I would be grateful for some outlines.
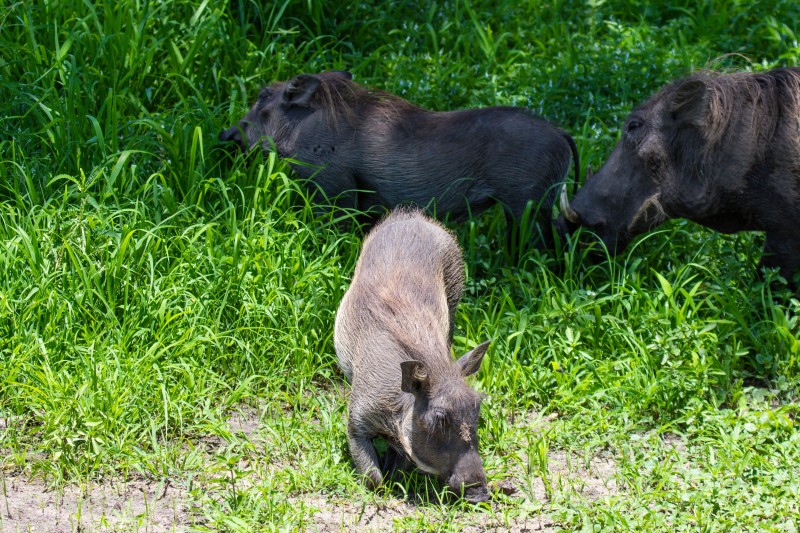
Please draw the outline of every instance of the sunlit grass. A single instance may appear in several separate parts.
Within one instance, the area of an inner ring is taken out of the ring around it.
[[[794,530],[800,520],[800,487],[793,473],[800,458],[800,434],[797,430],[800,344],[800,304],[771,273],[755,275],[762,239],[749,233],[723,237],[684,221],[671,221],[616,258],[594,262],[580,246],[564,246],[555,252],[505,250],[506,222],[499,207],[454,228],[464,250],[468,279],[456,319],[454,352],[488,339],[493,343],[473,384],[484,395],[479,436],[490,483],[508,479],[518,491],[479,508],[451,498],[436,481],[415,473],[374,494],[362,488],[353,472],[346,440],[347,384],[337,366],[332,344],[333,318],[357,260],[362,232],[352,221],[338,221],[310,201],[307,189],[276,156],[238,155],[216,140],[218,132],[240,118],[264,82],[327,69],[350,69],[358,81],[402,95],[420,106],[441,110],[486,105],[525,105],[573,133],[584,168],[601,166],[629,109],[669,80],[701,67],[756,68],[799,63],[797,3],[672,2],[669,6],[632,2],[474,2],[393,4],[301,2],[219,4],[178,0],[102,5],[68,0],[48,3],[12,3],[0,9],[0,456],[0,470],[39,476],[54,486],[116,476],[166,480],[187,490],[194,528],[212,530],[313,529],[322,508],[407,505],[387,525],[399,530],[460,530],[470,526],[514,527],[546,518],[565,530]],[[614,487],[591,496],[579,476],[599,456],[612,458]],[[258,423],[244,432],[233,423],[239,410]]]

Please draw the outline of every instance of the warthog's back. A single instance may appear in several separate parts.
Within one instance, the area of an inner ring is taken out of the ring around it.
[[[453,237],[445,228],[416,209],[402,208],[394,211],[373,229],[365,239],[352,282],[341,303],[336,318],[334,341],[341,368],[357,389],[358,368],[367,366],[372,377],[386,375],[393,384],[392,388],[399,390],[398,363],[409,358],[407,348],[409,344],[417,348],[414,352],[446,354],[446,364],[450,363],[449,346],[453,315],[462,291],[463,267],[460,248]]]

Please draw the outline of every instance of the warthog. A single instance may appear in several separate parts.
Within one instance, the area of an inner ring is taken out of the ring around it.
[[[570,204],[562,191],[561,211],[569,230],[581,225],[596,232],[611,253],[623,250],[632,238],[657,226],[669,218],[683,217],[720,232],[766,231],[766,242],[760,265],[780,268],[781,275],[790,280],[800,265],[800,67],[754,73],[721,74],[702,71],[666,86],[653,97],[635,109],[626,120],[621,140],[598,173],[589,177]]]
[[[417,107],[402,98],[353,83],[348,72],[333,71],[312,75],[300,75],[287,82],[276,82],[262,89],[256,102],[239,123],[220,134],[220,140],[237,142],[244,152],[258,145],[298,162],[292,167],[302,178],[311,178],[336,205],[365,212],[374,207],[390,208],[408,203],[423,207],[438,215],[450,214],[455,220],[464,220],[470,213],[477,214],[498,202],[505,206],[506,214],[519,219],[530,200],[539,210],[539,228],[545,239],[552,237],[550,209],[574,157],[577,184],[578,154],[573,139],[565,132],[523,108],[497,107],[447,112],[434,112]]]
[[[415,209],[399,208],[385,218],[366,236],[351,284],[339,307],[335,320],[334,343],[340,366],[352,385],[349,407],[348,439],[355,466],[369,487],[374,488],[396,469],[407,467],[409,459],[422,471],[438,476],[451,488],[473,503],[488,499],[486,479],[478,449],[477,427],[481,397],[465,383],[464,378],[478,371],[489,343],[483,343],[453,362],[450,353],[455,310],[462,292],[463,266],[460,249],[452,235],[439,224]],[[391,446],[382,467],[373,444],[374,437],[383,437]]]

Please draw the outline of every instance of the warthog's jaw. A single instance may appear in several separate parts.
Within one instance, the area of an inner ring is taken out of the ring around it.
[[[411,443],[412,421],[413,412],[410,408],[402,420],[400,430],[398,433],[401,446],[406,454],[421,471],[434,475],[439,475],[439,471],[433,467],[424,463],[414,454]]]

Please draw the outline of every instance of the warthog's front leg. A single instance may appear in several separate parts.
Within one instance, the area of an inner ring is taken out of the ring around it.
[[[368,488],[374,489],[381,485],[383,479],[376,451],[372,442],[374,435],[369,435],[356,427],[361,423],[353,421],[352,416],[348,424],[348,437],[351,454],[357,471],[364,476],[364,482]]]

